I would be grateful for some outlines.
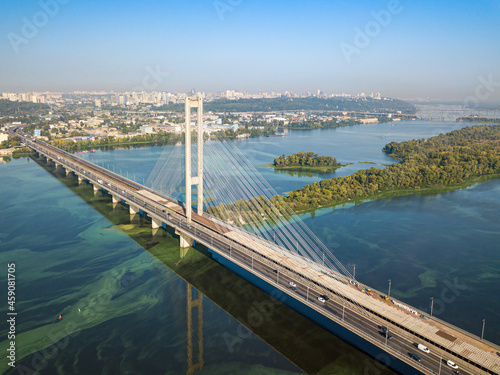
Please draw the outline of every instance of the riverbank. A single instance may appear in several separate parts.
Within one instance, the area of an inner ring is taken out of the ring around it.
[[[32,150],[28,148],[10,148],[8,149],[1,149],[0,152],[0,160],[1,158],[3,162],[9,162],[13,158],[15,159],[35,154],[36,153]]]
[[[8,148],[6,149],[0,149],[0,156],[11,156],[12,154],[16,149],[14,148]]]
[[[26,147],[22,147],[24,148],[20,148],[13,151],[12,156],[14,158],[16,158],[28,156],[36,154],[36,150],[35,152],[33,149]]]

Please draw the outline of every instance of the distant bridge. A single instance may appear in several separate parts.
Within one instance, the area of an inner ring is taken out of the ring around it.
[[[415,115],[417,119],[421,120],[436,121],[456,121],[458,118],[458,116],[448,115],[422,114],[419,114]]]
[[[450,374],[452,370],[447,364],[448,359],[459,365],[462,374],[500,374],[499,347],[438,319],[429,317],[426,313],[394,299],[387,299],[383,294],[311,260],[294,253],[273,243],[205,213],[199,203],[197,213],[192,212],[191,204],[185,204],[39,140],[35,140],[19,127],[11,129],[11,134],[20,136],[25,145],[66,171],[66,175],[74,174],[80,183],[87,181],[94,186],[94,192],[103,191],[109,193],[114,204],[122,203],[128,205],[131,215],[139,214],[149,217],[154,229],[172,227],[180,238],[181,248],[193,246],[194,242],[205,245],[216,260],[268,293],[278,290],[288,295],[284,303],[323,327],[398,371],[405,374]],[[190,168],[186,168],[186,182],[198,185],[198,194],[203,194],[202,173],[192,178]],[[198,108],[198,126],[202,116],[202,102],[187,99],[186,110],[190,109],[191,103]],[[430,353],[425,353],[417,349],[417,344],[422,344],[430,348]],[[190,138],[190,120],[188,115],[186,119],[186,136]],[[198,172],[203,170],[203,158],[198,155]],[[418,354],[420,361],[413,359],[409,353]],[[190,159],[190,149],[186,148],[186,160]],[[202,152],[203,146],[198,143],[198,153]]]

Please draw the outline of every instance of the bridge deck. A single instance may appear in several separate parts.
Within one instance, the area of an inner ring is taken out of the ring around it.
[[[180,205],[166,199],[158,195],[154,194],[149,191],[145,190],[138,190],[137,193],[176,212],[180,214],[185,214],[185,209]],[[224,234],[232,230],[223,225],[217,223],[203,216],[197,214],[193,212],[192,215],[192,219],[197,222],[211,229],[220,233]]]

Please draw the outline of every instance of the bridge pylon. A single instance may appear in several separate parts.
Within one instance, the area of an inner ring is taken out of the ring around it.
[[[199,215],[203,215],[203,102],[201,97],[196,99],[186,98],[185,101],[185,151],[186,195],[186,212],[187,222],[190,223],[192,216],[192,185],[197,185],[197,212]],[[197,176],[192,176],[192,167],[191,156],[192,152],[191,147],[191,108],[197,108],[197,143],[198,147],[197,154]]]

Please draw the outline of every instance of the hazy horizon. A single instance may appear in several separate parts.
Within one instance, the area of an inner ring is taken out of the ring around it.
[[[484,104],[500,102],[500,52],[498,48],[500,0],[489,0],[481,2],[455,1],[434,2],[428,1],[360,1],[356,2],[319,0],[313,3],[295,0],[274,2],[233,0],[179,2],[175,1],[158,1],[109,3],[96,1],[44,0],[27,3],[4,3],[0,28],[0,92],[18,91],[135,91],[139,88],[149,91],[185,92],[194,88],[199,91],[216,92],[228,89],[253,92],[268,91],[305,93],[320,90],[329,93],[381,92],[383,96],[413,100],[419,98]]]

